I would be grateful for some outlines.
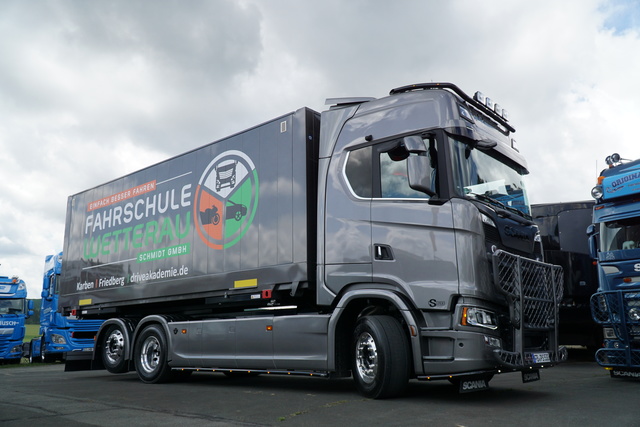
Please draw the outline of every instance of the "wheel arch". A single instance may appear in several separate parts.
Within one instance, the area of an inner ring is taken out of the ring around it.
[[[393,289],[382,288],[378,289],[371,289],[371,284],[367,284],[367,289],[356,289],[350,290],[343,294],[336,306],[329,321],[328,336],[328,368],[343,376],[348,376],[347,371],[350,371],[350,351],[352,334],[359,318],[366,315],[377,314],[389,314],[399,320],[408,340],[412,357],[412,373],[422,374],[422,355],[419,331],[422,321],[420,317],[415,315],[415,309],[397,292]]]
[[[92,358],[92,369],[105,369],[101,354],[104,337],[111,326],[118,326],[122,331],[128,344],[124,356],[128,363],[128,365],[131,361],[133,339],[133,334],[137,323],[134,319],[118,318],[111,318],[102,323],[95,338],[94,350]]]

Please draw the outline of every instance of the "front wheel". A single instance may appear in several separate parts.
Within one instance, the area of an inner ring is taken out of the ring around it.
[[[377,399],[393,397],[402,393],[407,386],[410,374],[409,342],[398,320],[390,316],[365,316],[359,320],[354,331],[353,340],[353,376],[359,392],[366,397]]]
[[[56,361],[57,359],[57,355],[52,355],[48,354],[45,350],[46,346],[45,337],[43,336],[41,340],[40,349],[41,362],[44,363],[52,363]]]
[[[168,364],[167,358],[168,354],[168,348],[166,336],[161,326],[153,324],[146,327],[141,333],[136,342],[134,350],[134,361],[136,370],[140,379],[146,383],[159,383],[168,380],[171,376],[171,369]]]
[[[112,325],[107,331],[102,342],[101,351],[103,363],[108,372],[116,374],[127,372],[127,367],[126,352],[128,344],[126,337],[120,325]]]

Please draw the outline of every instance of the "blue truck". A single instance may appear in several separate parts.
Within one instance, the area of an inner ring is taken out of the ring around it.
[[[46,256],[43,283],[41,308],[40,313],[40,336],[31,340],[29,348],[29,358],[31,362],[53,362],[59,360],[73,359],[75,357],[81,358],[82,353],[93,352],[94,338],[102,322],[98,320],[80,320],[70,316],[64,316],[58,312],[58,301],[59,291],[58,284],[62,269],[62,253]]]
[[[33,314],[33,301],[27,301],[27,288],[25,282],[17,277],[0,276],[0,363],[11,363],[18,364],[21,360],[23,352],[23,341],[25,334],[25,322],[26,318]]]
[[[593,213],[593,225],[589,230],[592,253],[598,259],[599,289],[591,298],[591,308],[593,319],[603,327],[604,340],[603,347],[596,352],[596,362],[610,371],[611,377],[640,378],[640,159],[632,161],[625,161],[617,154],[607,157],[608,168],[603,171],[592,191],[592,195],[596,200]]]

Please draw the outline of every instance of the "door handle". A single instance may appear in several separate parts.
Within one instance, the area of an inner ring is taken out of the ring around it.
[[[377,260],[384,260],[388,261],[390,260],[394,260],[393,253],[391,248],[389,245],[381,244],[374,244],[374,259]]]

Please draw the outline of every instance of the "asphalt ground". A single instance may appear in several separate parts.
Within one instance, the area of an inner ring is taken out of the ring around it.
[[[184,382],[148,385],[139,381],[135,373],[113,375],[103,371],[64,372],[63,364],[5,367],[0,370],[0,426],[13,426],[263,426],[437,426],[640,426],[640,380],[611,379],[608,373],[583,353],[571,351],[568,363],[541,371],[541,381],[525,384],[518,373],[498,375],[491,381],[489,390],[475,393],[461,394],[447,381],[422,382],[411,381],[405,396],[388,400],[373,400],[364,398],[357,393],[351,379],[328,380],[318,378],[264,375],[248,378],[231,378],[215,373],[196,373]]]

